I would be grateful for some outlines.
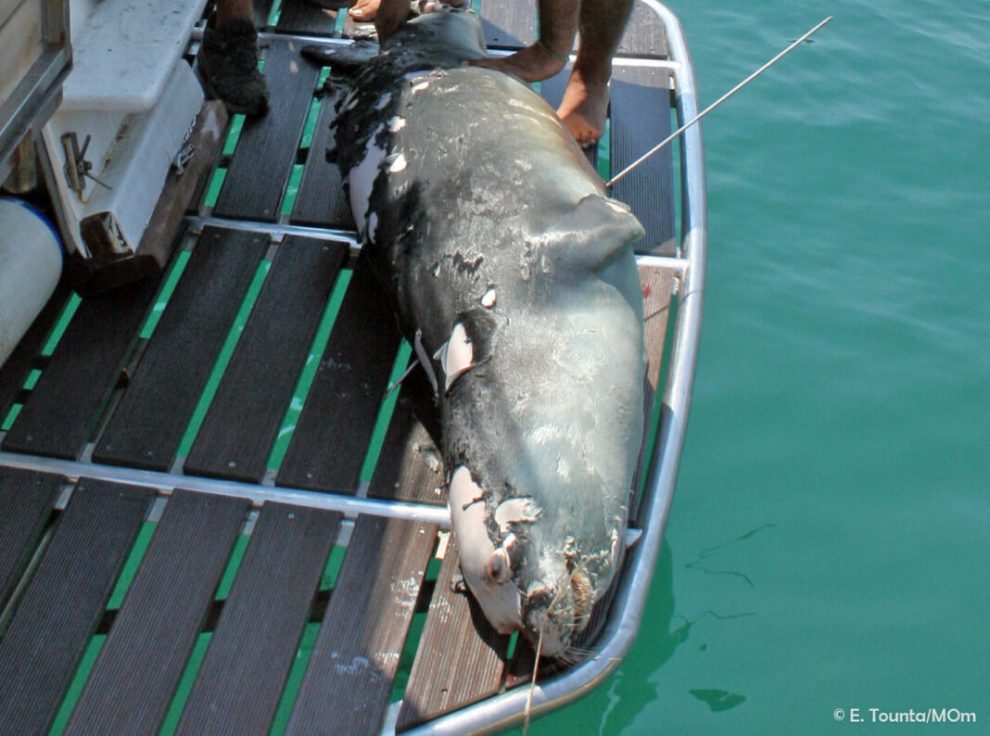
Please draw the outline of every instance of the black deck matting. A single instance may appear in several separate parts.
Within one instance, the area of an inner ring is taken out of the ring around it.
[[[301,736],[312,734],[379,733],[427,564],[436,539],[437,527],[427,524],[362,516],[358,519],[286,731]],[[440,455],[427,456],[432,446],[423,426],[416,421],[412,410],[431,400],[425,376],[420,370],[405,380],[372,481],[369,495],[413,502],[443,503],[434,491],[443,484],[442,468],[436,460]]]
[[[4,606],[29,562],[51,512],[59,490],[66,481],[58,476],[10,468],[0,468],[0,610]]]
[[[186,428],[245,293],[268,246],[268,238],[252,233],[207,228],[201,235],[184,272],[147,347],[133,378],[97,445],[93,456],[97,461],[165,471],[169,469]]]
[[[118,378],[128,352],[136,340],[136,333],[150,307],[157,289],[153,279],[103,295],[83,300],[2,446],[4,450],[73,459],[79,456],[94,429],[100,409],[105,403]]]
[[[243,522],[248,506],[246,500],[178,491],[172,496],[66,727],[65,734],[101,736],[112,733],[131,734],[158,733]]]
[[[118,574],[138,532],[153,494],[151,490],[84,479],[80,481],[58,525],[55,533],[0,643],[0,714],[0,734],[19,735],[45,733],[54,718],[77,665],[99,621]]]
[[[399,343],[399,336],[392,310],[362,260],[355,270],[285,457],[277,477],[277,484],[317,490],[354,493],[363,461]]]
[[[328,10],[320,8],[303,0],[289,0],[281,4],[280,15],[276,27],[279,32],[306,35],[331,35],[334,31],[338,12],[346,12],[346,7],[341,11]]]
[[[611,170],[615,175],[669,135],[671,131],[671,109],[668,95],[657,94],[657,89],[667,89],[669,73],[666,69],[643,67],[618,67],[614,68],[611,89]],[[616,183],[610,195],[628,204],[646,229],[647,237],[634,244],[636,251],[657,254],[674,254],[675,223],[673,205],[673,151],[669,145]]]
[[[299,143],[319,74],[319,68],[302,60],[299,55],[300,42],[272,40],[264,53],[265,65],[264,72],[270,95],[270,109],[264,117],[247,120],[244,124],[225,179],[213,212],[215,216],[273,222],[278,219],[281,200],[296,158]]]
[[[336,164],[326,161],[327,150],[334,144],[330,126],[335,117],[334,102],[331,93],[325,93],[323,100],[291,217],[291,223],[301,225],[318,226],[348,230],[354,230],[355,226],[348,201],[344,194],[340,173]]]
[[[17,401],[25,381],[31,369],[35,366],[36,358],[44,346],[44,342],[62,311],[69,295],[68,288],[59,286],[44,308],[21,339],[14,350],[0,367],[0,423],[5,418],[12,405]]]
[[[185,464],[186,472],[260,483],[265,472],[268,457],[298,378],[298,368],[304,365],[313,337],[338,274],[348,254],[348,247],[343,243],[290,236],[279,247],[264,285]]]
[[[617,53],[621,55],[649,58],[665,58],[669,57],[669,51],[665,31],[653,10],[641,2],[635,2],[632,13],[627,25]]]
[[[274,718],[329,552],[338,531],[340,514],[267,502],[262,509],[250,541],[188,699],[176,733],[197,736],[201,734],[267,734]]]

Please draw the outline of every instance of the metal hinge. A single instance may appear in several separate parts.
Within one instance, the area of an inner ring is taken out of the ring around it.
[[[61,139],[66,158],[64,171],[68,185],[81,200],[85,189],[85,177],[108,190],[113,190],[110,186],[91,174],[93,164],[86,159],[86,153],[92,137],[88,133],[80,150],[78,138],[75,132],[62,134]]]

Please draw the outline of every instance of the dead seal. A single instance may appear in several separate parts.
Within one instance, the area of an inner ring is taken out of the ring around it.
[[[435,388],[442,417],[444,458],[449,478],[448,500],[464,578],[491,624],[502,633],[521,630],[549,656],[563,656],[585,627],[593,605],[606,591],[619,565],[632,477],[642,438],[644,354],[640,286],[631,245],[644,230],[624,205],[608,198],[601,181],[548,105],[525,85],[501,73],[463,64],[486,55],[479,21],[468,13],[431,13],[406,24],[375,56],[359,67],[339,105],[335,128],[335,153],[370,264]]]

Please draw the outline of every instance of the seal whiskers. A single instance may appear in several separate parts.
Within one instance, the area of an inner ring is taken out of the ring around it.
[[[531,716],[532,700],[535,689],[539,665],[542,653],[544,626],[541,626],[537,644],[533,671],[525,709],[524,722],[522,729],[523,736],[525,736],[528,730]]]

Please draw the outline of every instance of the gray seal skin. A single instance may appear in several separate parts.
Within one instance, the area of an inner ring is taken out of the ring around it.
[[[468,13],[430,13],[407,24],[353,78],[349,93],[338,102],[335,153],[369,262],[437,392],[443,430],[443,452],[449,479],[448,499],[465,581],[490,622],[501,634],[520,630],[548,656],[564,656],[587,625],[593,603],[605,594],[620,561],[632,478],[642,438],[644,355],[640,285],[631,245],[644,231],[625,205],[607,198],[601,181],[547,104],[521,82],[498,72],[462,64],[486,56],[479,21]]]

